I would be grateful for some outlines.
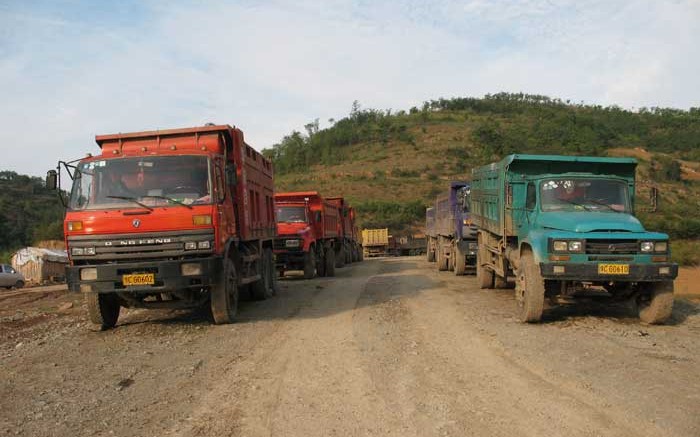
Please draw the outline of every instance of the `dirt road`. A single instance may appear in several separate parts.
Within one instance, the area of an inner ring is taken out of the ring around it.
[[[0,435],[63,436],[91,435],[144,436],[682,436],[700,436],[700,304],[688,299],[677,299],[672,322],[666,326],[639,325],[632,308],[595,301],[550,311],[542,325],[522,325],[515,320],[512,291],[477,290],[474,278],[433,271],[435,267],[416,257],[368,261],[338,270],[337,278],[280,281],[280,295],[266,302],[242,302],[240,323],[227,326],[211,326],[205,312],[127,311],[116,329],[106,332],[88,331],[78,296],[67,295],[59,289],[0,296]]]

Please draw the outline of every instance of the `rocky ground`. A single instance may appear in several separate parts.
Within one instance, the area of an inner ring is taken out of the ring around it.
[[[80,296],[69,294],[60,286],[0,292],[0,435],[55,436],[95,435],[100,436],[351,436],[700,436],[700,301],[688,295],[677,298],[672,320],[665,326],[640,325],[631,306],[597,298],[548,310],[543,324],[524,325],[515,321],[512,291],[478,290],[474,279],[437,271],[421,258],[372,259],[337,271],[337,277],[309,280],[291,278],[280,281],[280,294],[265,302],[243,301],[239,324],[212,326],[205,311],[124,311],[117,328],[106,332],[92,332],[85,320]]]

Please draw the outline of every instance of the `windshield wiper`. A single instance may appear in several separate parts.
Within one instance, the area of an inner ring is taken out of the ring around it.
[[[156,195],[144,195],[146,196],[141,196],[141,198],[150,198],[161,199],[180,205],[184,206],[190,209],[193,209],[193,207],[178,200],[169,197]]]
[[[127,200],[137,204],[142,207],[148,209],[149,211],[153,211],[153,208],[150,207],[140,202],[135,198],[134,197],[120,196],[113,196],[109,195],[111,196],[105,196],[108,198],[124,200]]]
[[[572,201],[567,199],[557,198],[557,200],[563,201],[565,202],[573,205],[582,207],[583,209],[587,211],[591,211],[591,209],[585,205]]]
[[[617,213],[622,213],[623,211],[618,210],[614,208],[609,204],[592,199],[587,199],[587,201],[594,203],[594,204],[606,207],[610,210]]]

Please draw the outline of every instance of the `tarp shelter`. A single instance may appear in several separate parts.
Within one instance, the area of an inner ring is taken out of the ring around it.
[[[32,247],[27,247],[16,252],[12,257],[11,263],[14,269],[22,273],[27,283],[42,284],[48,282],[64,281],[65,277],[65,267],[69,262],[66,250],[61,250]]]

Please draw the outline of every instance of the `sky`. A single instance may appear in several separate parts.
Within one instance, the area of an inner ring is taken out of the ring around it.
[[[272,146],[288,133],[319,117],[322,127],[348,114],[355,99],[365,108],[404,110],[439,97],[476,96],[504,91],[541,94],[579,102],[635,108],[660,106],[686,109],[700,106],[700,0],[469,0],[459,1],[379,0],[249,1],[153,1],[0,0],[0,169],[41,176],[59,160],[70,160],[98,151],[93,136],[101,134],[195,126],[209,122],[236,125],[244,131],[248,143],[259,150]]]

